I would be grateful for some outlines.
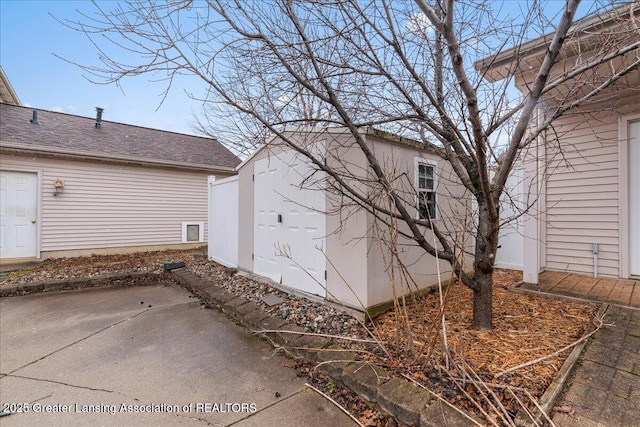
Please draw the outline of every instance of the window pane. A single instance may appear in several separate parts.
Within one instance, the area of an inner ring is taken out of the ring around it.
[[[427,206],[430,218],[436,218],[436,196],[435,192],[430,192],[428,193],[427,194]]]
[[[436,218],[436,196],[435,192],[420,191],[418,199],[418,208],[421,218],[425,218],[429,217],[433,219]]]
[[[418,189],[434,189],[434,169],[432,166],[424,164],[418,164]]]
[[[418,208],[420,215],[421,218],[427,218],[428,214],[429,214],[428,207],[428,193],[426,192],[420,192],[419,195],[419,203]]]
[[[192,225],[187,225],[187,232],[187,236],[186,237],[187,241],[199,241],[199,226],[198,224],[194,224]]]

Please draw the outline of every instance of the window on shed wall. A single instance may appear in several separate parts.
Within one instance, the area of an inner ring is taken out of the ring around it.
[[[436,206],[435,165],[420,161],[416,161],[416,181],[417,203],[417,207],[420,218],[427,218],[436,219]]]

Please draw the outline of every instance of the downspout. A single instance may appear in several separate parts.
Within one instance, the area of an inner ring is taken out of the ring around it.
[[[547,160],[546,156],[548,136],[548,128],[545,128],[538,136],[538,143],[537,154],[538,166],[536,170],[537,188],[537,199],[535,204],[536,224],[536,235],[537,249],[536,253],[538,269],[538,273],[543,270],[546,265],[546,223],[547,219],[546,215],[547,211],[546,194],[546,182],[548,174],[547,169]],[[537,126],[544,125],[550,107],[546,101],[540,101],[537,108],[538,112],[537,117]]]
[[[544,159],[541,159],[541,155],[545,156],[546,150],[545,143],[546,145],[546,129],[537,136],[538,141],[537,148],[538,166],[536,170],[537,199],[535,204],[536,224],[536,255],[537,259],[536,263],[538,270],[538,275],[541,268],[540,261],[541,243],[540,241],[541,235],[540,231],[542,226],[541,221],[541,204],[540,197],[542,197],[542,188],[543,184],[541,181],[541,175],[540,173],[541,169],[545,164]],[[540,102],[537,107],[537,112],[536,116],[537,126],[540,126],[544,119],[542,118],[543,114],[543,109]]]
[[[536,219],[536,252],[535,254],[536,258],[537,274],[539,274],[541,269],[542,232],[541,231],[543,226],[542,222],[543,208],[542,197],[546,197],[544,189],[544,177],[547,172],[542,169],[546,167],[546,137],[547,133],[545,128],[537,137],[537,163],[536,174],[537,198],[533,206]],[[539,127],[545,122],[546,107],[541,100],[536,108],[536,125]]]
[[[593,277],[596,278],[598,277],[598,259],[599,247],[598,243],[593,242]]]

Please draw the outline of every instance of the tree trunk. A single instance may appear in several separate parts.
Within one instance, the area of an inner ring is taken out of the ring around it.
[[[480,286],[479,290],[474,290],[473,299],[473,328],[478,329],[492,329],[493,326],[492,321],[492,288],[493,284],[492,275],[481,273],[479,277],[474,278],[474,281]],[[476,270],[476,277],[478,274],[478,270]]]
[[[499,216],[498,212],[490,212],[486,204],[479,204],[479,215],[478,230],[476,238],[474,266],[474,276],[473,281],[477,285],[477,289],[474,289],[473,302],[473,327],[479,329],[490,329],[493,327],[492,320],[492,304],[493,274],[497,248],[499,231]]]

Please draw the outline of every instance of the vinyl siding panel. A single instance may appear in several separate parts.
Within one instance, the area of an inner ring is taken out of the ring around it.
[[[563,235],[558,233],[547,237],[547,241],[550,246],[555,246],[570,247],[573,245],[578,245],[582,248],[584,248],[584,244],[593,244],[593,236],[582,236],[584,235],[573,236],[572,241],[568,243]],[[619,243],[617,237],[605,236],[599,236],[598,239],[602,245],[610,245],[615,246]]]
[[[610,204],[610,206],[618,206],[618,195],[610,191],[598,191],[594,188],[592,192],[586,191],[579,191],[580,186],[575,186],[573,192],[563,191],[559,190],[554,192],[552,188],[548,193],[548,197],[547,199],[549,203],[565,203],[565,205],[558,206],[571,208],[578,207],[584,207],[590,204],[597,204],[601,206],[604,204]]]
[[[618,143],[618,115],[606,112],[591,116],[585,125],[585,114],[567,115],[554,123],[554,133],[546,135],[551,147],[547,149],[546,158],[548,166],[546,192],[546,268],[589,275],[593,273],[593,243],[599,243],[598,269],[601,276],[619,277],[620,225],[619,208]]]
[[[193,172],[166,168],[137,166],[30,156],[2,155],[2,169],[40,171],[42,176],[41,221],[41,252],[135,246],[172,245],[182,243],[182,221],[201,222],[205,223],[204,242],[207,238],[207,174],[203,172]],[[65,186],[63,193],[53,197],[53,183],[60,178]]]
[[[472,217],[470,197],[447,162],[443,161],[434,154],[417,150],[411,146],[389,143],[369,136],[368,142],[370,148],[378,160],[385,174],[396,186],[396,192],[405,200],[412,204],[409,208],[409,214],[417,216],[415,196],[416,162],[433,165],[434,170],[437,218],[433,221],[442,230],[450,234],[449,243],[453,247],[455,237],[464,235],[463,225],[465,219]],[[451,265],[441,259],[438,263],[435,258],[428,254],[411,239],[397,236],[399,258],[414,282],[409,285],[404,279],[396,266],[392,269],[387,268],[393,258],[388,243],[391,239],[391,229],[368,213],[368,232],[370,249],[367,256],[368,272],[369,304],[377,304],[392,301],[394,292],[407,293],[416,288],[423,289],[438,283],[438,278],[451,278]],[[398,220],[398,231],[411,235],[408,225]],[[428,242],[433,242],[434,238],[431,231],[423,230],[424,235]],[[382,193],[379,187],[372,186],[367,193],[371,195]],[[468,239],[466,249],[470,254],[474,250],[472,239]],[[369,182],[376,182],[373,173],[368,171]],[[472,257],[467,257],[465,265],[472,265]],[[400,174],[404,174],[409,179],[403,179]],[[364,154],[360,154],[365,163]],[[387,202],[379,201],[383,206]]]

